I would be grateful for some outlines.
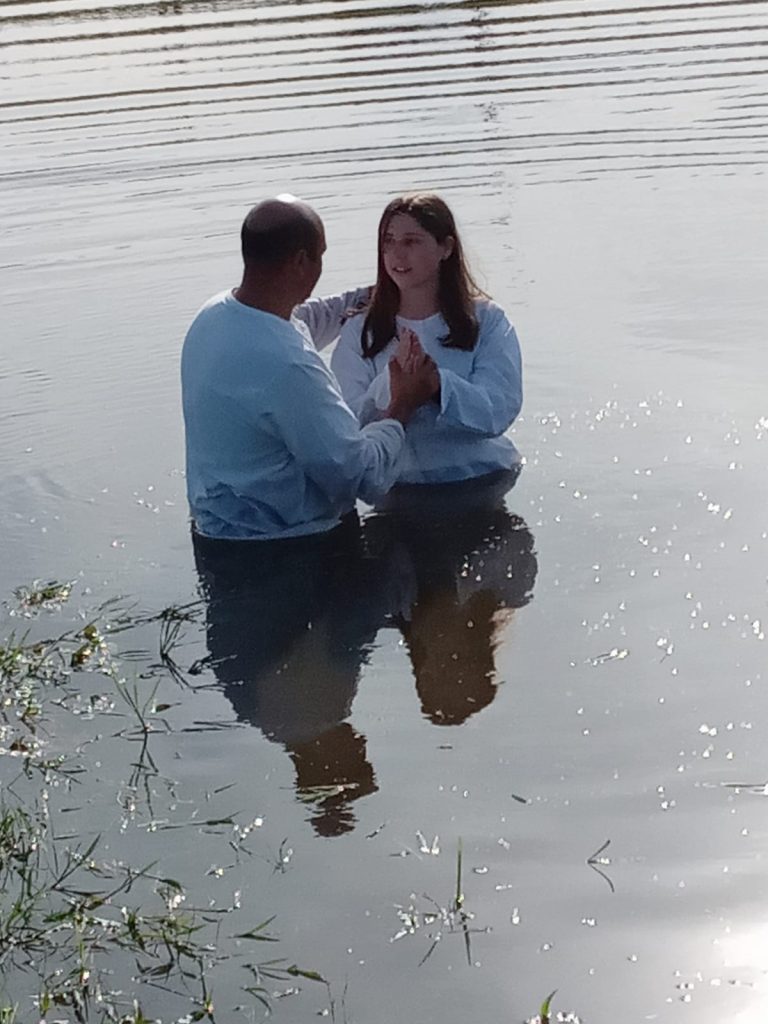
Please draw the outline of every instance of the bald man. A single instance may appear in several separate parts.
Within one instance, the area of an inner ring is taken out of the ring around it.
[[[334,376],[318,356],[310,326],[321,344],[338,333],[340,302],[328,305],[317,299],[303,306],[303,321],[293,315],[295,308],[306,301],[320,277],[326,244],[322,221],[312,208],[288,195],[258,203],[246,216],[240,235],[244,269],[240,286],[212,297],[200,310],[185,337],[181,363],[182,395],[186,436],[187,490],[194,531],[204,538],[238,541],[290,538],[332,531],[353,507],[357,496],[371,502],[388,490],[396,480],[404,439],[403,425],[434,391],[434,379],[427,360],[404,371],[397,362],[390,367],[392,400],[383,418],[362,428],[342,398]]]

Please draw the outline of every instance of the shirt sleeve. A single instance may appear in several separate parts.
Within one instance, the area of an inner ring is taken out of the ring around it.
[[[515,330],[501,309],[492,305],[485,313],[480,325],[480,331],[471,372],[468,378],[464,378],[452,371],[441,367],[439,371],[441,384],[439,421],[460,426],[474,434],[485,437],[495,437],[504,433],[518,415],[522,406],[522,372],[520,348]]]
[[[361,424],[371,423],[390,405],[390,385],[388,365],[378,374],[373,360],[365,358],[362,353],[361,337],[364,317],[358,316],[345,323],[331,359],[331,367],[338,381],[341,393]]]
[[[293,316],[305,323],[309,330],[315,346],[318,351],[328,346],[338,337],[344,321],[352,315],[369,301],[371,288],[364,287],[325,298],[311,298],[293,309]]]
[[[334,502],[353,502],[359,496],[370,503],[388,491],[397,479],[405,435],[402,425],[394,419],[385,419],[361,428],[339,392],[332,374],[317,355],[307,351],[303,360],[291,365],[275,392],[291,400],[275,402],[272,414],[281,438],[308,477]]]

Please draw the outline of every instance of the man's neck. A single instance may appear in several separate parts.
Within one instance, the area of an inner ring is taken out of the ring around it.
[[[244,279],[239,287],[232,289],[232,295],[237,301],[243,304],[289,321],[296,302],[293,296],[286,294],[284,290],[270,281],[255,281]]]

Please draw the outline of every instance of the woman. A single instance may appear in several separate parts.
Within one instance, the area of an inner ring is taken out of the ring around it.
[[[389,202],[380,221],[378,239],[378,277],[367,310],[345,322],[331,364],[347,402],[363,424],[379,417],[389,404],[389,360],[394,356],[405,367],[427,363],[435,378],[433,399],[416,412],[406,428],[407,442],[399,484],[432,484],[474,479],[492,474],[507,474],[519,466],[519,456],[511,440],[503,435],[520,411],[522,400],[521,360],[518,339],[504,312],[479,289],[469,273],[452,213],[440,197],[423,193],[399,197]]]

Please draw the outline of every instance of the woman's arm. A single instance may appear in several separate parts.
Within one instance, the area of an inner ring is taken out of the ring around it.
[[[309,299],[293,309],[293,315],[306,324],[309,329],[315,346],[318,351],[328,346],[338,337],[345,320],[352,316],[367,304],[371,291],[370,287],[363,287],[331,297]]]
[[[519,343],[514,329],[501,309],[494,305],[486,308],[480,324],[480,331],[471,373],[466,379],[450,370],[440,368],[440,413],[437,420],[460,426],[472,433],[486,437],[495,437],[504,433],[518,415],[522,405],[522,369]]]
[[[388,364],[381,373],[377,373],[374,361],[363,357],[361,339],[364,316],[359,315],[345,323],[331,359],[331,368],[336,377],[344,399],[363,425],[379,418],[382,411],[386,410],[390,401],[390,388]]]

